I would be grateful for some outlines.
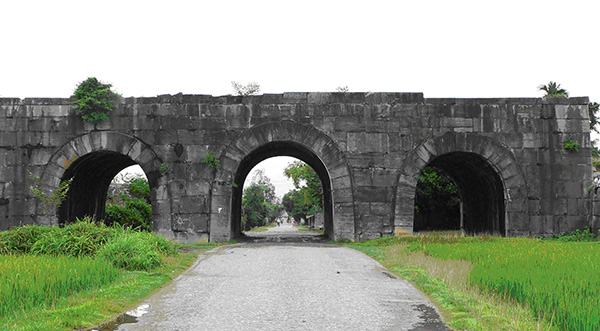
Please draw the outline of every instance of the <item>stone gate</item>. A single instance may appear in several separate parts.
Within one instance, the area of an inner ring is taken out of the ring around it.
[[[226,241],[240,234],[242,185],[251,168],[266,158],[285,155],[301,159],[316,170],[324,189],[324,228],[330,238],[360,240],[392,235],[398,229],[413,230],[415,189],[421,172],[426,166],[435,166],[450,174],[457,184],[463,201],[465,227],[473,232],[492,232],[507,236],[555,234],[594,225],[588,188],[591,184],[591,154],[587,97],[571,98],[449,99],[424,98],[422,93],[290,93],[253,96],[164,95],[151,98],[120,98],[109,121],[99,126],[86,123],[71,111],[70,99],[0,99],[0,231],[24,224],[54,225],[88,215],[103,219],[108,186],[115,175],[127,166],[139,163],[150,183],[154,231],[182,241]],[[44,190],[51,192],[64,180],[73,179],[67,199],[54,214],[47,215],[30,190],[30,172],[41,177]],[[217,170],[203,162],[209,152],[219,157],[220,165]],[[568,140],[579,142],[578,152],[565,150],[562,145]]]

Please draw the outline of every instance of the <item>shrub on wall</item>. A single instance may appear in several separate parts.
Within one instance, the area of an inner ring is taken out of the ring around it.
[[[113,101],[116,98],[121,96],[111,90],[112,84],[103,84],[94,77],[91,77],[80,83],[74,93],[71,97],[77,99],[70,104],[79,106],[74,111],[85,121],[93,123],[102,123],[108,120],[108,115],[113,109]]]
[[[568,138],[563,144],[563,149],[567,151],[574,152],[578,152],[578,147],[579,149],[580,145],[576,140],[575,142],[572,138]]]

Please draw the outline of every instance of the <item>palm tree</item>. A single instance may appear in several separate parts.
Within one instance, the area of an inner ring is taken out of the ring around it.
[[[550,81],[548,85],[541,85],[537,88],[542,91],[545,91],[546,93],[545,97],[568,97],[568,92],[564,89],[559,87],[561,86],[555,82]]]

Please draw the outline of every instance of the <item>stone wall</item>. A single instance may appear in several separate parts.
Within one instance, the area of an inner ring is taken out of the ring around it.
[[[151,98],[121,98],[107,123],[94,126],[72,114],[68,99],[0,99],[0,230],[24,224],[58,224],[55,216],[46,216],[29,189],[31,182],[29,172],[41,176],[46,190],[55,189],[71,165],[91,153],[102,151],[114,152],[127,158],[115,159],[105,152],[107,164],[114,164],[106,174],[130,161],[140,164],[150,179],[155,231],[184,241],[205,240],[227,240],[236,234],[231,218],[234,212],[236,176],[244,175],[242,168],[256,161],[248,159],[271,156],[267,150],[256,151],[269,144],[275,144],[277,153],[303,156],[322,166],[329,183],[331,212],[330,237],[360,240],[393,234],[395,229],[411,230],[416,181],[422,168],[443,155],[456,155],[450,162],[460,162],[460,155],[479,155],[463,165],[468,169],[489,168],[499,178],[502,199],[500,228],[507,235],[548,235],[584,227],[592,221],[587,189],[591,184],[591,154],[587,98],[465,99],[427,99],[420,93],[284,93],[245,97],[194,95],[167,95]],[[217,170],[202,162],[209,151],[219,157],[222,166]],[[581,144],[577,152],[563,150],[563,144],[569,138]]]

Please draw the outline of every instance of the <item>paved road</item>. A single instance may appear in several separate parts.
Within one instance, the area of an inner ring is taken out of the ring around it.
[[[168,286],[145,301],[141,307],[143,315],[137,318],[137,322],[120,325],[117,330],[448,330],[427,298],[405,281],[397,278],[385,270],[379,263],[352,249],[311,242],[276,242],[278,241],[248,243],[218,248],[202,255],[197,263]],[[275,238],[296,230],[285,224],[264,234]]]

